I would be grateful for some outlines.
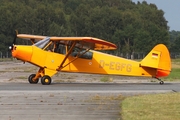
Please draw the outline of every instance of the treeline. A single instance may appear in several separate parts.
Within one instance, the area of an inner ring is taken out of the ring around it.
[[[0,51],[4,52],[8,50],[8,46],[12,44],[14,32],[17,29],[20,33],[35,34],[39,35],[56,36],[88,36],[95,37],[109,41],[114,43],[118,46],[117,50],[111,53],[118,55],[122,53],[127,54],[131,54],[135,52],[142,52],[147,53],[154,46],[159,43],[162,43],[168,46],[170,50],[176,50],[178,49],[171,49],[173,45],[177,45],[176,40],[178,37],[170,39],[169,28],[167,25],[167,21],[164,17],[164,13],[161,9],[160,11],[155,4],[147,4],[146,1],[135,3],[130,0],[0,0],[0,14],[1,12],[0,21]],[[27,44],[27,41],[18,41],[23,44]]]
[[[175,54],[180,55],[180,31],[174,31],[174,30],[170,32],[170,38],[171,46],[170,51],[171,53],[177,55]],[[180,57],[180,56],[179,55],[179,57]]]

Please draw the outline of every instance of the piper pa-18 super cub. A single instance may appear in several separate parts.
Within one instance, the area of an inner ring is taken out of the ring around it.
[[[164,82],[159,77],[164,77],[169,75],[171,70],[171,61],[169,52],[166,46],[162,44],[156,45],[147,55],[143,60],[139,62],[119,57],[100,52],[95,50],[112,50],[117,48],[115,44],[97,38],[89,37],[51,37],[35,35],[21,34],[16,34],[13,44],[10,48],[12,53],[13,57],[23,61],[28,62],[40,68],[39,69],[36,74],[31,74],[28,78],[29,83],[34,84],[38,83],[38,82],[41,77],[41,83],[44,85],[48,85],[52,83],[51,77],[59,71],[70,72],[76,72],[98,74],[107,74],[116,75],[133,76],[137,76],[152,77],[158,79],[162,85]],[[16,38],[27,39],[32,41],[33,45],[16,45]]]

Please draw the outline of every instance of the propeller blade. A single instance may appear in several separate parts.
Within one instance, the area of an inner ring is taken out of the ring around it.
[[[12,45],[8,48],[11,50],[13,50],[14,45],[16,44],[16,40],[18,32],[18,30],[15,30],[15,32],[14,39]]]
[[[16,44],[16,40],[18,32],[19,31],[15,30],[15,34],[13,42],[13,46],[14,45]]]

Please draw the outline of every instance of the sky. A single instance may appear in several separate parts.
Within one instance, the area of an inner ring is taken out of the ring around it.
[[[170,31],[174,30],[176,31],[180,31],[180,0],[131,0],[136,3],[138,2],[136,1],[141,1],[139,2],[145,1],[149,4],[151,3],[155,4],[158,8],[159,9],[163,10],[165,14],[164,15],[165,18],[168,22],[168,26],[170,27],[169,29]]]

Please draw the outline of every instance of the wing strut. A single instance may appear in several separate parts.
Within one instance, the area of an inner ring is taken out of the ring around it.
[[[81,56],[83,55],[90,50],[90,49],[91,48],[87,49],[81,54],[80,54],[77,56],[75,58],[65,65],[58,68],[57,70],[59,71],[71,63],[77,59]],[[61,64],[62,64],[62,63],[61,62]]]
[[[30,41],[33,43],[31,44],[35,44],[35,39],[30,39]]]
[[[74,41],[68,52],[60,65],[57,69],[57,71],[60,71],[63,67],[63,65],[68,57],[71,53],[76,44],[76,41]]]

